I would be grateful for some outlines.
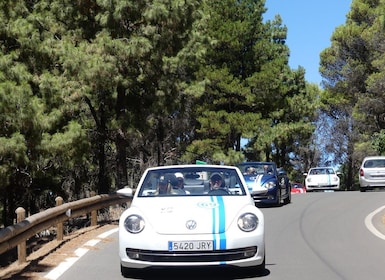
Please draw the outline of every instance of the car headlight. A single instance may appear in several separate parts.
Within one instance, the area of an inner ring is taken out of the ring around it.
[[[255,214],[251,213],[246,213],[242,215],[241,215],[238,220],[238,226],[241,230],[246,232],[250,232],[256,229],[259,223],[258,217]]]
[[[145,223],[142,217],[138,215],[131,215],[127,217],[124,222],[124,226],[127,231],[134,234],[139,233],[144,229],[145,225]]]
[[[276,187],[276,183],[274,181],[270,181],[266,183],[266,185],[267,189],[271,189]]]

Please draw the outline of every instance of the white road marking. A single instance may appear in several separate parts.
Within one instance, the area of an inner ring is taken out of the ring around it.
[[[372,222],[373,217],[378,213],[385,209],[385,206],[384,206],[377,209],[368,215],[365,219],[365,224],[369,231],[370,231],[376,236],[381,239],[385,240],[385,235],[381,233],[381,232],[376,229]]]
[[[77,257],[70,257],[61,263],[55,268],[45,275],[44,278],[52,280],[56,280],[77,261],[84,255],[89,251],[89,247],[93,247],[103,239],[114,233],[118,231],[118,228],[114,228],[97,236],[97,239],[93,239],[86,242],[82,247],[77,249],[74,253]]]

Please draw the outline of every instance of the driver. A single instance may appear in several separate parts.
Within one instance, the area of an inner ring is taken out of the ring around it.
[[[210,178],[209,185],[210,183],[210,189],[209,194],[228,194],[227,190],[225,188],[225,184],[222,176],[218,173],[213,173]]]

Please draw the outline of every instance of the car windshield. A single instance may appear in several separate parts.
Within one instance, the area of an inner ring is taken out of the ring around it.
[[[311,175],[318,175],[333,174],[335,173],[333,169],[331,168],[317,168],[315,169],[311,169],[309,173]]]
[[[253,162],[251,163],[243,163],[238,166],[243,174],[244,175],[249,175],[268,174],[275,174],[275,169],[273,164],[272,163],[264,162],[259,163]]]
[[[368,160],[364,163],[364,167],[367,168],[381,168],[385,167],[385,160],[383,159],[370,159],[372,160]]]
[[[138,189],[138,197],[165,196],[200,196],[223,195],[246,195],[245,188],[236,171],[236,169],[207,167],[203,166],[196,166],[191,167],[175,167],[149,170]],[[217,184],[218,190],[213,193],[213,185]]]

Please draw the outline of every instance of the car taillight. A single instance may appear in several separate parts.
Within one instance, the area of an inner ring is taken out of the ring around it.
[[[364,171],[361,167],[360,172],[360,176],[363,177],[364,175]]]

